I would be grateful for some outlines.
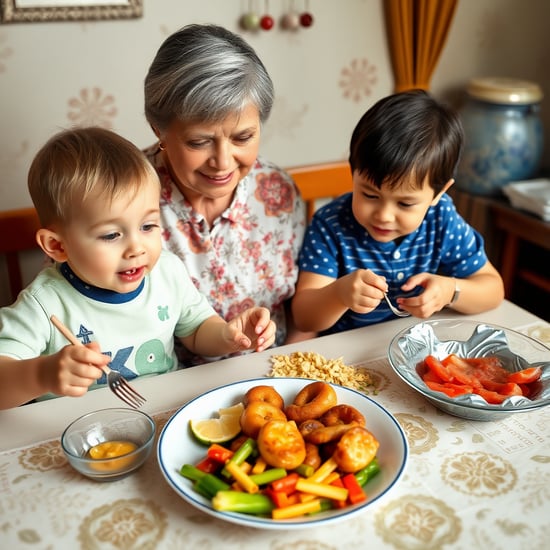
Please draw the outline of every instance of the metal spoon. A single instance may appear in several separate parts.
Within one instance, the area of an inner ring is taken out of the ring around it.
[[[396,316],[401,317],[407,317],[411,315],[409,312],[398,309],[397,307],[393,305],[388,296],[387,293],[384,293],[384,297],[387,304],[390,309]]]

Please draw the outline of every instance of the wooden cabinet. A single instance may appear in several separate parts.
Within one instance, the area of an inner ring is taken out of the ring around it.
[[[512,207],[507,199],[477,196],[452,188],[450,193],[461,215],[484,236],[488,256],[490,260],[501,273],[505,288],[506,298],[545,319],[550,321],[550,223],[532,214]]]
[[[508,204],[496,202],[490,207],[496,229],[502,236],[500,271],[504,282],[506,297],[511,300],[533,301],[529,309],[536,308],[539,315],[545,319],[549,320],[550,294],[550,223],[529,213],[513,208]]]

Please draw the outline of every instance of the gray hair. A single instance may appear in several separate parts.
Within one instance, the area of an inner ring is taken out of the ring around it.
[[[158,50],[145,79],[145,115],[150,125],[163,131],[173,120],[200,122],[218,122],[232,114],[239,113],[251,103],[258,108],[261,123],[265,122],[269,116],[274,98],[274,89],[272,81],[265,67],[251,46],[239,36],[220,26],[192,24],[184,27],[167,38]]]

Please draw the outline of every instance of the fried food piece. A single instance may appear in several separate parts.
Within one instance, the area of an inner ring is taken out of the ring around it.
[[[358,425],[365,426],[366,424],[365,418],[362,413],[352,406],[344,404],[339,404],[330,409],[319,418],[319,421],[326,426],[333,426],[339,424],[350,424],[354,423]]]
[[[284,409],[284,400],[281,395],[277,392],[273,386],[263,385],[259,385],[251,388],[247,391],[244,397],[243,403],[245,407],[253,401],[263,401],[273,405],[280,409]]]
[[[287,406],[285,410],[288,419],[300,423],[306,420],[317,419],[332,407],[337,404],[337,396],[333,387],[327,383],[319,381],[306,385],[296,396],[292,404]]]
[[[370,431],[361,426],[355,426],[350,429],[341,437],[336,446],[333,457],[337,464],[339,469],[344,472],[355,472],[367,466],[375,457],[379,447],[379,442]]]
[[[305,442],[294,421],[278,420],[270,420],[263,425],[259,432],[257,439],[258,449],[260,454],[267,464],[273,467],[291,470],[303,463],[306,456],[306,447]]]
[[[283,410],[265,401],[252,401],[246,406],[241,415],[240,420],[241,430],[248,436],[256,439],[262,426],[267,422],[271,420],[287,421],[287,418]]]

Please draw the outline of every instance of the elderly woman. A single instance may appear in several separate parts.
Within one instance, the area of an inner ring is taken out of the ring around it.
[[[254,51],[241,37],[221,27],[210,25],[189,25],[169,36],[158,50],[145,79],[145,115],[159,141],[145,151],[160,177],[162,186],[161,213],[165,246],[182,259],[196,286],[208,299],[219,315],[228,320],[252,305],[268,307],[277,326],[277,345],[304,337],[294,330],[287,304],[294,293],[297,274],[297,259],[305,228],[305,207],[293,180],[275,165],[258,156],[262,125],[270,114],[274,97],[273,83],[263,64]],[[186,356],[181,359],[187,365],[203,362],[204,358]]]

